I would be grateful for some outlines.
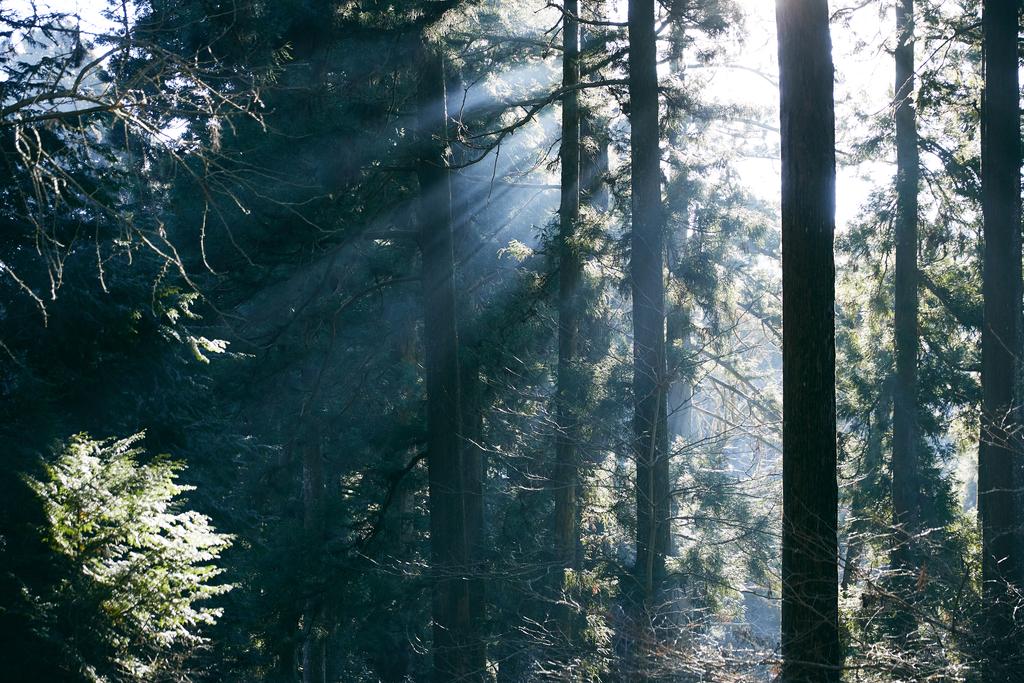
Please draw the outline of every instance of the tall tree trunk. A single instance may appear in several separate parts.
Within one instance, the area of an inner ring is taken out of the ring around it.
[[[838,627],[837,508],[838,502],[836,439],[834,285],[835,172],[833,74],[827,0],[777,0],[780,82],[782,180],[783,356],[783,441],[782,635],[783,677],[784,682],[839,681],[841,658]]]
[[[580,213],[580,112],[577,86],[579,82],[579,9],[577,0],[566,0],[563,9],[563,87],[568,89],[562,98],[561,177],[558,248],[559,285],[558,306],[559,319],[556,400],[556,456],[552,483],[555,501],[553,522],[555,590],[561,591],[563,570],[574,568],[578,535],[577,524],[577,491],[578,469],[577,455],[578,425],[577,405],[580,391],[577,354],[579,326],[579,288],[582,275],[582,260],[576,239]],[[562,605],[556,618],[564,638],[571,638],[572,613],[568,605]]]
[[[670,380],[667,397],[667,421],[669,443],[680,437],[686,443],[692,439],[693,417],[692,404],[695,388],[690,378],[689,354],[692,350],[691,321],[692,316],[683,287],[686,244],[690,237],[691,225],[691,197],[688,166],[681,165],[674,180],[677,195],[669,199],[675,212],[682,217],[682,224],[673,230],[667,230],[666,238],[667,254],[666,263],[670,276],[676,283],[676,297],[667,304],[666,323],[668,369]],[[670,53],[670,64],[675,76],[685,82],[686,74],[685,48],[686,42],[686,24],[679,23],[673,26]],[[677,149],[686,143],[686,119],[671,127],[668,133],[669,149]],[[676,516],[675,505],[671,515]]]
[[[471,600],[470,606],[471,629],[480,636],[473,640],[475,651],[469,655],[482,666],[485,659],[482,634],[485,627],[486,590],[482,567],[485,550],[484,483],[486,475],[486,462],[483,444],[483,418],[484,386],[481,381],[479,318],[481,305],[478,284],[483,277],[480,264],[482,241],[472,219],[474,192],[460,172],[451,176],[453,192],[453,222],[454,250],[457,262],[456,279],[459,285],[456,295],[458,318],[461,411],[462,427],[460,432],[462,449],[464,501]],[[449,89],[448,100],[454,112],[464,101],[460,73],[451,73],[448,78]],[[458,164],[465,164],[471,158],[463,146],[453,145],[453,153]]]
[[[895,112],[897,165],[896,182],[894,315],[895,371],[893,386],[893,437],[891,468],[893,529],[891,560],[897,590],[904,598],[913,599],[916,570],[915,536],[920,530],[920,489],[917,418],[918,308],[918,206],[919,160],[916,112],[914,98],[915,61],[915,39],[914,0],[899,0],[896,5],[895,94]],[[915,627],[914,611],[897,606],[895,628],[902,637],[898,642],[905,643]],[[912,671],[903,670],[902,675],[912,675]]]
[[[692,349],[691,326],[691,311],[680,289],[680,295],[667,306],[666,333],[669,350],[669,374],[671,378],[667,399],[668,434],[670,441],[680,437],[687,442],[693,438],[693,420],[692,401],[695,388],[689,377],[690,372],[688,356]],[[670,231],[667,237],[667,264],[669,272],[681,281],[684,267],[684,248],[688,238],[690,201],[688,190],[684,189],[685,196],[678,199],[681,214],[684,221],[677,231]],[[669,137],[670,145],[674,147],[680,139],[679,131],[674,131]],[[686,189],[685,176],[687,170],[683,168],[684,182],[680,184]]]
[[[894,566],[905,571],[911,570],[911,540],[919,520],[919,493],[920,489],[916,417],[917,404],[918,320],[918,276],[917,271],[919,162],[916,113],[914,103],[914,0],[898,0],[896,11],[897,47],[895,51],[895,111],[897,159],[895,237],[896,247],[895,262],[894,329],[896,365],[893,400],[892,504],[896,536],[893,556]]]
[[[607,213],[610,198],[607,183],[609,168],[608,131],[606,123],[591,111],[581,110],[580,119],[580,176],[581,204],[599,214]],[[585,511],[584,493],[586,486],[582,471],[578,470],[576,480],[576,542],[574,567],[583,568],[585,550],[580,533],[580,521]],[[593,375],[586,356],[581,354],[578,364],[580,375],[578,382],[581,394],[580,402],[588,401]],[[588,301],[580,299],[578,311],[581,317],[585,316]],[[585,467],[583,458],[577,451],[577,467]],[[577,438],[587,438],[578,427],[576,433]],[[581,30],[580,43],[585,45],[585,33]],[[579,297],[586,297],[581,291]]]
[[[415,613],[411,614],[399,600],[393,607],[384,609],[380,618],[388,621],[388,628],[382,632],[373,646],[368,662],[379,683],[405,683],[408,679],[410,665],[414,655],[414,649],[409,634],[414,630],[413,623],[419,618]],[[399,561],[414,561],[418,544],[416,519],[418,515],[416,500],[418,486],[407,477],[395,484],[396,488],[393,506],[394,515],[389,517],[383,530],[383,543],[392,557]],[[411,448],[408,453],[409,458],[416,457],[416,448]]]
[[[484,396],[480,376],[481,367],[478,353],[474,350],[460,356],[460,388],[463,397],[462,426],[460,433],[462,456],[463,511],[465,520],[467,555],[465,577],[469,584],[469,627],[471,635],[467,643],[474,676],[482,677],[486,659],[484,640],[486,596],[485,580],[483,566],[486,538],[484,520],[484,484],[486,463],[482,446],[483,430],[483,418],[482,411]],[[468,339],[476,338],[474,333]]]
[[[1015,458],[1020,456],[1018,414],[1014,391],[1018,368],[1018,346],[1021,301],[1020,128],[1018,57],[1018,3],[1010,0],[984,0],[983,5],[983,37],[985,80],[982,119],[982,198],[984,219],[982,363],[982,404],[978,484],[982,539],[982,575],[991,635],[996,639],[989,651],[993,656],[987,680],[1005,680],[1010,660],[1019,665],[1020,653],[1011,641],[1013,622],[1012,594],[1006,584],[1016,581],[1019,561],[1016,555]]]
[[[635,451],[636,467],[637,545],[636,571],[645,603],[650,603],[665,574],[665,559],[669,542],[669,501],[666,404],[667,374],[665,348],[665,291],[663,271],[664,247],[664,218],[662,205],[659,136],[659,104],[654,0],[630,0],[628,6],[628,30],[630,50],[628,84],[630,98],[629,115],[631,130],[631,200],[632,222],[630,276],[632,287],[634,350]]]
[[[313,419],[306,417],[310,424],[301,438],[302,469],[303,526],[308,552],[306,567],[310,588],[303,608],[302,683],[326,683],[326,624],[322,585],[325,522],[324,507],[324,484],[321,434]]]
[[[669,383],[667,394],[667,431],[670,453],[674,452],[674,444],[677,438],[686,444],[694,442],[694,413],[692,409],[695,387],[690,377],[689,356],[692,351],[691,322],[691,312],[680,285],[679,295],[669,302],[666,317],[666,335]],[[683,246],[687,237],[689,195],[681,198],[684,223],[678,231],[669,231],[667,235],[667,264],[670,277],[682,277],[683,263]],[[667,552],[671,555],[677,554],[676,539],[670,534]],[[672,499],[669,514],[673,519],[680,514],[678,502]],[[679,137],[677,131],[670,135],[670,145],[674,146]],[[687,173],[685,168],[680,173]]]
[[[670,533],[670,517],[667,416],[667,372],[665,326],[665,290],[663,268],[665,245],[660,163],[659,104],[655,23],[655,0],[628,0],[629,66],[628,70],[629,112],[631,134],[631,258],[629,271],[632,289],[634,392],[634,458],[636,466],[635,498],[637,523],[636,534],[635,588],[638,594],[633,609],[636,643],[629,646],[632,652],[629,675],[636,680],[648,680],[657,639],[656,599],[665,575]]]
[[[431,552],[433,579],[433,680],[437,683],[455,680],[473,680],[483,675],[484,662],[478,660],[479,634],[473,627],[473,592],[467,576],[470,572],[463,451],[460,437],[462,422],[454,278],[452,199],[446,147],[447,106],[443,55],[423,38],[418,58],[419,67],[417,136],[420,152],[416,167],[420,190],[420,238],[424,316],[425,372],[427,399],[427,449]]]

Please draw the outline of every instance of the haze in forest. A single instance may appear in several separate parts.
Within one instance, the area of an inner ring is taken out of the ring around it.
[[[1020,425],[1024,412],[1019,0],[244,0],[41,0],[0,2],[0,589],[0,681],[522,682],[1024,682],[1024,464]]]

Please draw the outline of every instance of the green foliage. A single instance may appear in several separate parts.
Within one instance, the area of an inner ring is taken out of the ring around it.
[[[580,93],[587,120],[581,143],[592,176],[573,246],[583,261],[578,345],[571,374],[580,472],[578,560],[572,570],[551,566],[551,467],[558,417],[554,408],[559,272],[556,240],[559,51],[558,8],[537,1],[351,3],[291,0],[226,3],[149,0],[127,22],[151,44],[104,61],[102,75],[120,88],[167,56],[171,69],[145,83],[141,120],[181,138],[153,141],[136,125],[114,126],[106,113],[23,123],[55,163],[32,166],[5,133],[0,148],[13,171],[0,182],[1,216],[15,227],[0,254],[0,450],[4,455],[0,518],[0,645],[3,657],[59,664],[37,679],[294,681],[309,632],[326,645],[329,679],[351,681],[427,680],[431,653],[430,556],[418,182],[409,170],[418,87],[415,51],[423,34],[447,56],[450,123],[458,317],[467,444],[484,452],[482,553],[489,665],[499,681],[617,680],[634,644],[627,612],[635,543],[629,230],[630,192],[626,28],[604,3],[584,3],[583,81],[595,81]],[[648,664],[664,680],[767,680],[778,637],[782,318],[777,208],[744,188],[752,160],[776,157],[772,109],[716,104],[705,91],[737,54],[751,2],[662,2],[661,73],[672,505],[671,583],[650,621],[665,635]],[[922,576],[891,576],[892,192],[884,176],[857,223],[840,232],[837,325],[844,579],[843,619],[853,680],[892,680],[899,664],[957,681],[973,661],[958,625],[979,607],[976,519],[970,509],[970,456],[978,435],[980,290],[977,1],[919,2],[921,32],[941,56],[920,65],[922,185],[919,397],[923,487],[928,493]],[[853,162],[879,162],[892,152],[891,111],[855,114]],[[101,441],[78,435],[44,469],[35,464],[47,444],[72,432],[131,434],[143,431],[152,450],[187,454],[189,487],[179,482],[185,465],[142,455],[141,436]],[[0,44],[1,95],[32,95],[36,78]],[[921,617],[912,648],[894,637],[893,618],[906,603]],[[560,599],[575,613],[572,637],[551,626],[552,590],[561,577]],[[304,448],[312,432],[320,440],[322,487],[308,486]],[[33,198],[34,178],[70,180]],[[211,519],[183,507],[183,495],[239,540],[214,532]],[[173,55],[201,55],[189,69]],[[212,77],[198,89],[186,75]],[[160,106],[179,96],[189,108]],[[0,8],[0,29],[14,16]]]
[[[195,488],[177,482],[183,465],[163,457],[141,462],[143,433],[122,439],[94,440],[82,433],[72,438],[53,463],[46,465],[44,478],[28,482],[43,504],[46,519],[45,538],[59,556],[65,571],[48,593],[37,598],[41,628],[52,637],[62,637],[65,653],[87,680],[146,681],[185,680],[190,655],[207,642],[201,630],[215,623],[222,610],[210,604],[210,599],[228,592],[232,586],[212,582],[223,570],[214,563],[231,543],[231,537],[216,532],[205,515],[182,508],[181,495]]]

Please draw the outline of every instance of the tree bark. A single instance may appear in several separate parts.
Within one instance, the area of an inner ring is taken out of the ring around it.
[[[989,681],[1006,680],[1008,666],[1020,666],[1020,652],[1013,642],[1013,595],[1007,585],[1018,580],[1019,561],[1016,555],[1015,458],[1020,456],[1018,410],[1015,404],[1021,300],[1021,247],[1020,182],[1021,150],[1017,35],[1019,3],[1011,0],[984,0],[983,5],[983,40],[985,79],[982,118],[982,199],[984,220],[982,362],[982,400],[978,485],[982,540],[982,575],[992,646],[987,650],[993,655],[985,677]]]
[[[424,315],[425,372],[427,400],[427,449],[431,552],[433,580],[433,680],[437,683],[455,680],[475,680],[483,676],[484,664],[479,658],[482,648],[472,620],[474,611],[469,562],[469,531],[467,523],[463,449],[461,441],[462,419],[455,296],[451,179],[446,155],[447,117],[445,71],[442,53],[423,38],[418,55],[419,66],[417,140],[420,152],[415,169],[420,189],[419,209]]]
[[[838,501],[836,442],[834,282],[835,176],[833,73],[827,0],[777,0],[779,50],[782,176],[783,350],[783,418],[782,679],[787,682],[839,681],[842,661],[838,627],[837,507]]]
[[[665,575],[665,560],[669,542],[669,514],[668,449],[666,407],[667,373],[665,349],[665,291],[663,270],[664,248],[664,218],[662,201],[659,138],[659,105],[654,0],[630,0],[628,7],[628,30],[630,50],[628,82],[631,135],[631,200],[632,222],[630,274],[632,289],[634,368],[634,451],[636,463],[637,553],[635,572],[641,588],[644,602],[649,606]]]
[[[896,369],[893,397],[892,497],[894,523],[896,534],[893,556],[895,567],[912,571],[911,541],[919,519],[919,494],[920,490],[916,416],[917,406],[918,320],[918,276],[917,271],[919,162],[916,113],[914,103],[914,0],[899,0],[896,7],[897,46],[895,52],[895,112],[897,157],[895,239],[894,333]]]
[[[579,326],[579,288],[582,275],[582,261],[576,239],[580,213],[580,112],[577,85],[579,81],[579,45],[578,0],[566,0],[563,9],[563,85],[567,93],[562,97],[561,177],[558,248],[559,287],[558,302],[558,347],[556,399],[556,456],[552,482],[555,500],[553,525],[555,585],[556,594],[560,592],[564,570],[574,568],[578,535],[576,500],[578,473],[577,451],[578,431],[577,407],[580,393],[577,353]],[[571,638],[572,613],[567,605],[560,605],[557,622],[564,638]]]

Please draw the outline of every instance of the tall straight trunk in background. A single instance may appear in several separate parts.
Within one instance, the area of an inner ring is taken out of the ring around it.
[[[484,490],[486,463],[483,441],[483,417],[484,387],[481,381],[479,318],[481,303],[477,283],[481,279],[480,256],[483,244],[472,219],[473,200],[476,195],[460,171],[451,175],[454,252],[456,259],[456,301],[458,324],[461,413],[462,427],[460,433],[463,467],[464,508],[471,598],[470,603],[471,628],[479,637],[473,639],[474,652],[469,655],[478,663],[483,663],[485,656],[482,634],[485,627],[486,589],[482,568],[485,549]],[[448,116],[460,116],[465,93],[460,74],[454,71],[448,75],[447,98],[451,111]],[[471,158],[464,147],[453,144],[451,153],[457,165],[463,165]]]
[[[783,355],[783,417],[782,680],[788,683],[840,680],[841,661],[838,622],[836,401],[835,396],[835,277],[833,243],[835,224],[835,174],[833,72],[827,0],[776,0],[779,48],[782,180]]]
[[[575,238],[580,216],[580,114],[578,89],[579,72],[578,0],[566,0],[563,9],[563,87],[566,91],[562,98],[561,173],[558,250],[559,282],[558,311],[559,316],[556,403],[556,459],[552,484],[555,495],[554,522],[554,566],[560,588],[563,569],[574,567],[578,537],[576,499],[578,473],[577,452],[578,428],[577,406],[580,390],[576,360],[579,328],[579,288],[582,275],[582,260]],[[568,606],[562,606],[558,621],[565,636],[571,633],[571,614]]]
[[[655,0],[630,0],[628,6],[629,66],[628,80],[631,139],[631,211],[632,219],[630,277],[632,286],[634,370],[634,451],[636,463],[637,551],[635,572],[646,603],[653,598],[665,574],[665,560],[669,544],[669,514],[668,449],[666,408],[667,376],[665,345],[665,288],[663,272],[664,246],[664,218],[662,205],[659,136],[659,103],[655,22]]]
[[[469,549],[461,436],[462,423],[454,276],[452,198],[446,147],[447,110],[444,61],[441,52],[423,39],[417,60],[419,65],[417,140],[419,148],[416,170],[420,190],[419,209],[424,317],[425,373],[427,400],[427,453],[431,552],[433,583],[433,680],[437,683],[455,680],[474,680],[483,676],[484,662],[479,660],[479,634],[473,627],[473,592],[469,581]]]
[[[303,612],[302,683],[326,683],[326,633],[327,627],[322,582],[324,566],[325,526],[325,512],[322,440],[319,426],[315,424],[315,418],[307,417],[299,447],[302,457],[303,526],[306,548],[311,553],[307,556],[306,569],[310,574],[309,579],[313,585],[305,602]]]
[[[916,113],[914,103],[914,0],[899,0],[896,7],[897,46],[895,52],[895,108],[897,171],[896,179],[897,207],[895,219],[895,244],[894,333],[896,369],[893,398],[892,505],[896,535],[893,557],[896,568],[910,570],[910,543],[918,522],[920,490],[916,419],[917,402],[918,324],[918,203],[919,161]]]
[[[692,352],[691,313],[682,288],[685,277],[683,273],[686,247],[691,237],[691,198],[688,167],[682,165],[674,182],[677,196],[669,198],[682,221],[675,229],[666,231],[667,251],[666,261],[670,277],[680,289],[675,300],[668,303],[666,326],[670,383],[667,394],[668,436],[671,445],[678,437],[688,444],[692,437],[693,419],[692,402],[695,390],[685,358]],[[687,26],[678,22],[673,28],[670,56],[670,65],[676,76],[685,82],[687,74],[685,51]],[[668,148],[675,150],[686,143],[686,118],[668,130]]]
[[[1020,183],[1021,149],[1018,60],[1018,3],[1011,0],[984,0],[983,5],[983,41],[985,80],[982,113],[982,200],[984,217],[982,363],[982,401],[978,485],[982,540],[982,574],[992,645],[992,660],[987,680],[1006,680],[1009,673],[1004,667],[1020,664],[1020,653],[1011,640],[1013,621],[1013,595],[1006,585],[1019,579],[1014,537],[1017,523],[1015,505],[1016,458],[1020,457],[1018,413],[1015,403],[1021,299],[1021,242]]]
[[[459,436],[461,450],[463,511],[466,548],[466,570],[464,576],[469,585],[469,630],[473,635],[466,647],[474,649],[466,654],[479,668],[483,666],[485,655],[483,635],[485,624],[486,590],[482,571],[486,540],[484,522],[484,484],[486,465],[483,445],[483,386],[480,379],[481,363],[477,347],[476,312],[478,303],[471,287],[472,267],[459,279],[460,285],[456,300],[458,315],[461,426]],[[457,213],[455,234],[457,238],[456,253],[467,251],[460,248],[464,238],[468,247],[475,251],[478,241],[466,219],[466,213]],[[455,211],[468,209],[467,202],[456,202]],[[467,259],[460,259],[460,263],[465,267]]]

